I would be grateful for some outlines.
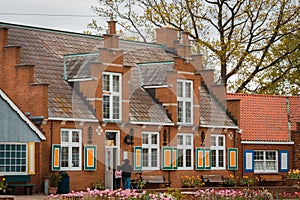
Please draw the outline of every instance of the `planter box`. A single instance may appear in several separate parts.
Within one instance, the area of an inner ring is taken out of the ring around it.
[[[299,187],[300,183],[300,179],[293,179],[287,178],[286,181],[286,185],[291,186],[295,186]]]

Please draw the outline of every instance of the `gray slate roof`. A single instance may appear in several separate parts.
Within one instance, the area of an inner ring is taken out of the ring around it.
[[[98,60],[98,48],[103,46],[103,38],[99,36],[95,36],[52,30],[16,25],[4,23],[0,23],[0,26],[4,26],[9,28],[9,45],[17,45],[21,46],[21,64],[35,64],[35,83],[49,83],[49,102],[48,111],[49,117],[89,119],[96,120],[95,111],[88,106],[81,95],[76,92],[70,83],[63,79],[64,71],[64,55],[67,68],[67,75],[69,79],[90,78],[90,64]],[[173,69],[173,57],[164,50],[160,45],[148,43],[120,40],[119,48],[124,51],[124,66],[131,66],[131,71],[130,92],[131,92],[130,103],[130,122],[172,123],[163,107],[154,100],[142,87],[144,85],[160,85],[166,83],[166,72]],[[200,119],[201,124],[208,124],[212,125],[217,124],[233,125],[234,123],[214,101],[210,99],[208,91],[202,88],[201,93]]]

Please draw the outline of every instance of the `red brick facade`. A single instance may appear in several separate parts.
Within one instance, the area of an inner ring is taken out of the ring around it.
[[[183,34],[180,43],[178,40],[177,31],[167,28],[157,29],[157,44],[163,44],[170,50],[174,50],[178,53],[174,58],[174,71],[167,71],[166,85],[162,87],[154,87],[156,99],[163,107],[173,123],[150,123],[146,124],[130,122],[130,100],[132,93],[129,86],[132,81],[132,67],[125,65],[124,51],[119,48],[119,41],[115,33],[115,23],[110,23],[110,34],[104,35],[104,46],[99,49],[99,56],[97,62],[91,64],[91,80],[70,83],[75,89],[95,111],[95,116],[100,121],[86,120],[75,120],[69,117],[48,117],[49,96],[48,83],[38,82],[35,78],[35,63],[21,63],[22,57],[22,46],[8,46],[8,39],[9,29],[5,28],[0,29],[0,67],[1,71],[0,78],[0,86],[18,106],[24,112],[30,112],[32,116],[45,116],[41,128],[47,140],[36,145],[36,170],[32,180],[36,183],[35,192],[43,191],[43,182],[51,170],[52,160],[52,144],[61,144],[61,129],[68,128],[82,130],[82,152],[84,145],[97,145],[97,157],[96,170],[92,171],[83,170],[73,170],[67,171],[70,178],[70,190],[84,190],[96,182],[103,182],[105,178],[105,146],[106,138],[105,131],[119,131],[120,140],[120,161],[122,161],[126,152],[128,153],[128,158],[134,165],[134,146],[142,146],[142,132],[159,132],[159,143],[160,149],[164,146],[163,142],[167,142],[167,146],[176,147],[178,143],[178,134],[193,134],[193,165],[191,170],[143,170],[143,175],[162,175],[172,182],[172,187],[181,187],[180,176],[195,176],[205,174],[220,174],[226,177],[232,174],[239,177],[246,175],[254,176],[254,173],[244,173],[244,150],[265,150],[272,149],[272,146],[252,143],[242,143],[242,134],[239,127],[243,119],[241,115],[241,101],[237,99],[230,99],[227,103],[227,108],[231,112],[224,117],[228,123],[237,120],[237,125],[228,125],[202,124],[202,109],[201,104],[206,97],[200,95],[204,83],[209,90],[210,102],[214,102],[215,106],[225,113],[226,111],[221,109],[225,104],[226,95],[224,87],[214,84],[214,70],[202,70],[202,56],[191,56],[187,35]],[[238,148],[238,170],[228,170],[228,158],[225,159],[224,169],[208,170],[196,170],[196,148],[210,148],[212,135],[225,136],[225,157],[229,148]],[[122,74],[122,117],[121,122],[107,122],[103,120],[103,105],[102,76],[103,72],[110,72]],[[193,125],[178,125],[177,106],[177,79],[193,81],[193,104],[192,108],[193,114]],[[298,151],[294,150],[300,142],[297,136],[298,131],[293,131],[293,138],[296,144],[276,144],[276,150],[288,150],[289,154],[289,167],[298,167]],[[128,145],[124,143],[124,139],[129,133],[130,128],[134,128],[134,145]],[[87,135],[89,127],[93,129],[92,136]],[[163,130],[167,130],[167,138],[164,138]],[[84,153],[82,153],[82,169],[84,164]],[[100,125],[102,132],[96,132]],[[213,118],[215,113],[207,113]]]

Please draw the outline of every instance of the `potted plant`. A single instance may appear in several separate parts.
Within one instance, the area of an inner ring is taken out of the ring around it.
[[[300,170],[298,169],[290,169],[290,171],[288,173],[286,180],[286,185],[295,187],[299,187],[300,183]]]
[[[55,194],[57,193],[58,185],[60,182],[62,177],[59,172],[53,172],[47,177],[49,180],[49,194]]]

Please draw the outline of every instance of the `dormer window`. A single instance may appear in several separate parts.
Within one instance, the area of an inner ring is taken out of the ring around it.
[[[177,80],[177,122],[180,124],[192,124],[193,122],[193,117],[192,119],[193,113],[193,82],[189,80]]]
[[[102,108],[103,120],[113,121],[120,120],[121,120],[121,81],[121,74],[119,73],[114,73],[104,72],[103,75],[102,92],[103,90],[103,110]]]

